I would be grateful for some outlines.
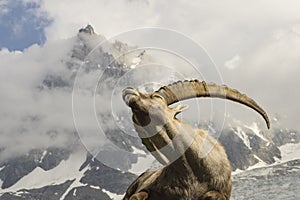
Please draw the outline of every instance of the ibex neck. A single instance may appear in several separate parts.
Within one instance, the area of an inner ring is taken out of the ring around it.
[[[161,162],[159,157],[163,155],[168,161],[161,163],[164,164],[170,163],[185,155],[186,151],[191,148],[194,141],[198,134],[198,130],[185,123],[180,121],[176,119],[170,119],[165,124],[153,123],[150,125],[143,127],[139,126],[135,126],[138,133],[141,138],[143,143],[147,148],[155,157],[157,159]]]

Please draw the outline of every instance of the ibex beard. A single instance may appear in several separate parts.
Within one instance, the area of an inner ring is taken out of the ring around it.
[[[208,135],[206,131],[192,126],[176,118],[176,115],[183,111],[186,107],[180,105],[171,109],[169,105],[185,99],[200,97],[214,97],[228,99],[245,105],[257,111],[265,120],[269,129],[269,120],[266,113],[256,102],[245,95],[224,85],[220,86],[213,83],[200,82],[196,80],[191,81],[178,82],[163,87],[152,93],[144,94],[133,88],[127,88],[123,90],[123,98],[125,102],[132,110],[132,117],[136,131],[147,149],[165,167],[155,170],[148,170],[138,177],[129,187],[123,199],[124,200],[221,200],[230,200],[232,186],[230,162],[222,145],[214,139]]]

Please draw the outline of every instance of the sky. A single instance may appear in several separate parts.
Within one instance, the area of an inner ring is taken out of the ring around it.
[[[123,0],[119,1],[97,0],[84,1],[76,0],[0,0],[0,79],[1,101],[0,110],[1,116],[0,149],[10,148],[9,154],[25,151],[32,147],[37,147],[52,144],[62,145],[69,140],[68,135],[74,128],[73,121],[71,117],[70,94],[57,92],[38,95],[35,88],[49,72],[58,71],[63,71],[61,60],[67,56],[72,46],[70,38],[75,37],[79,29],[89,24],[93,25],[96,32],[109,38],[130,30],[146,27],[157,27],[176,31],[192,39],[205,48],[218,68],[224,82],[230,86],[248,94],[267,110],[271,117],[279,116],[286,127],[293,129],[300,129],[298,117],[300,110],[299,102],[300,96],[300,90],[296,88],[300,83],[299,75],[300,71],[300,2],[296,0],[255,0],[251,1],[229,0],[220,2],[216,0],[206,1],[195,1]],[[27,118],[33,113],[39,113],[40,119],[36,119],[36,124],[28,124]],[[244,109],[237,109],[232,115],[243,118],[246,113]],[[53,135],[57,126],[64,130],[67,134],[61,134],[56,137],[49,137]],[[26,145],[24,141],[30,141],[30,145]],[[230,104],[228,109],[234,106]]]
[[[25,3],[19,0],[14,1],[10,1],[2,0],[0,3],[0,25],[1,29],[0,36],[0,48],[6,48],[12,51],[15,50],[23,50],[28,47],[34,44],[42,44],[46,41],[44,30],[45,27],[50,24],[50,20],[49,20],[41,14],[38,14],[39,5],[35,2],[29,2]]]

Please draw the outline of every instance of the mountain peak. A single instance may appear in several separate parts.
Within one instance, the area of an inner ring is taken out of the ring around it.
[[[92,35],[94,35],[95,34],[94,29],[89,23],[85,28],[81,28],[79,31],[79,33],[86,33]]]

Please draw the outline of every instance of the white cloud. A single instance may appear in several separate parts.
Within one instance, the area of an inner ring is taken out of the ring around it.
[[[0,147],[7,148],[8,152],[16,152],[40,145],[62,144],[68,141],[69,133],[74,128],[70,104],[70,94],[62,92],[38,93],[36,87],[42,81],[46,74],[52,71],[63,71],[62,59],[66,57],[71,47],[71,41],[61,40],[74,36],[80,28],[88,23],[92,24],[97,32],[106,36],[111,37],[119,33],[140,27],[149,26],[155,26],[177,30],[192,38],[197,42],[204,45],[220,69],[225,83],[246,93],[258,101],[271,115],[278,113],[287,116],[287,123],[289,127],[300,128],[297,121],[300,106],[298,106],[300,94],[296,87],[300,84],[299,76],[300,72],[299,63],[300,3],[294,0],[280,1],[269,0],[248,2],[235,0],[221,2],[216,0],[208,1],[116,1],[96,0],[84,1],[74,0],[42,0],[40,9],[36,10],[37,14],[45,14],[54,21],[46,29],[47,43],[43,46],[32,46],[23,52],[9,52],[6,48],[0,51],[0,93],[1,102],[0,106],[1,114],[0,119],[1,133]],[[66,134],[60,134],[54,139],[45,132],[56,128],[64,129]],[[30,115],[39,117],[36,124],[29,124],[24,117]],[[244,118],[244,113],[236,115]],[[30,141],[30,145],[24,144]]]
[[[62,41],[52,44],[48,44],[42,47],[34,45],[22,52],[10,52],[6,49],[2,49],[0,52],[1,65],[0,63],[0,97],[1,101],[0,108],[1,112],[0,119],[1,135],[0,146],[1,150],[0,155],[0,160],[10,155],[16,155],[21,152],[25,152],[36,147],[59,146],[65,145],[72,142],[70,136],[73,130],[72,112],[70,106],[71,98],[69,93],[48,91],[40,91],[37,86],[41,84],[47,73],[58,71],[63,71],[64,66],[61,61],[66,57],[72,47],[70,41]]]
[[[274,1],[270,0],[264,1],[247,2],[235,0],[231,0],[224,2],[220,2],[215,0],[209,1],[158,1],[106,1],[92,0],[87,2],[67,0],[65,1],[54,0],[50,1],[42,1],[42,10],[48,13],[49,17],[55,21],[46,29],[47,38],[51,41],[60,38],[67,38],[71,36],[84,24],[91,23],[99,33],[104,35],[109,38],[122,32],[141,27],[157,26],[159,27],[173,29],[189,36],[199,43],[205,46],[219,67],[223,66],[224,62],[234,55],[239,54],[242,58],[244,54],[253,53],[265,43],[275,33],[279,30],[287,30],[296,25],[299,25],[300,15],[299,16],[300,3],[294,0],[282,1]]]
[[[100,33],[106,36],[112,36],[119,32],[134,28],[144,25],[155,25],[153,17],[152,9],[149,9],[149,5],[145,2],[141,1],[101,1],[93,0],[85,2],[68,0],[64,1],[59,1],[56,0],[52,1],[43,1],[42,5],[42,9],[48,13],[50,17],[54,19],[54,21],[50,27],[46,29],[47,37],[50,40],[55,40],[59,38],[67,38],[74,34],[83,24],[91,23],[96,29]]]
[[[300,93],[297,88],[300,84],[300,80],[298,77],[300,70],[299,66],[300,60],[299,54],[300,50],[300,35],[295,27],[283,30],[279,30],[276,32],[262,44],[258,45],[253,51],[243,55],[243,64],[233,72],[231,71],[222,70],[223,74],[227,81],[231,86],[237,86],[237,88],[241,89],[262,104],[271,115],[278,114],[285,116],[285,120],[284,124],[288,127],[299,129],[298,120],[298,114],[300,111],[300,107],[298,104]]]
[[[241,59],[239,55],[235,55],[235,56],[230,59],[231,60],[225,61],[224,66],[230,70],[232,70],[238,67],[241,63]]]
[[[4,15],[10,10],[7,8],[8,2],[9,4],[8,0],[3,0],[1,1],[0,2],[0,16]]]

